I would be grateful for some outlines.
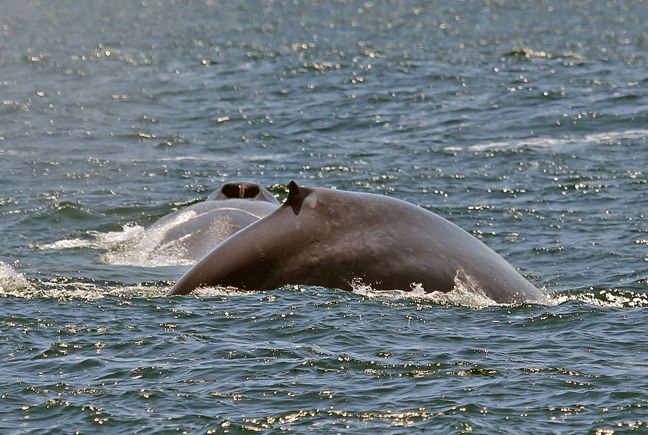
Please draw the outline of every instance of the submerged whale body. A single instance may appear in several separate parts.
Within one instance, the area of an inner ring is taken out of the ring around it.
[[[270,192],[253,182],[242,181],[224,184],[216,191],[207,197],[205,201],[177,211],[159,219],[147,230],[147,234],[162,234],[155,250],[162,250],[173,253],[182,260],[197,261],[223,240],[243,228],[253,223],[274,211],[279,207],[279,203]]]
[[[401,200],[374,194],[301,187],[291,181],[288,199],[274,212],[223,241],[188,271],[170,291],[169,295],[186,294],[201,286],[229,286],[252,290],[268,290],[291,284],[312,285],[349,290],[359,280],[377,290],[384,289],[410,290],[414,283],[421,285],[426,292],[448,292],[454,289],[458,275],[467,277],[489,298],[501,303],[545,302],[545,295],[519,274],[509,263],[480,241],[456,225],[429,211]]]

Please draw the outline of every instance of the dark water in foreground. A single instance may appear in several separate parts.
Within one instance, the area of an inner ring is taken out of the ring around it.
[[[648,431],[648,180],[648,6],[643,2],[592,1],[586,2],[187,2],[3,2],[0,18],[0,258],[0,422],[4,433],[313,432],[627,433]],[[304,286],[251,294],[209,289],[190,297],[166,298],[163,294],[188,266],[154,256],[141,239],[144,227],[173,210],[202,199],[224,180],[253,179],[284,199],[286,182],[385,194],[410,201],[446,217],[480,238],[551,295],[551,305],[498,306],[459,289],[448,295],[381,294],[361,288],[352,293]]]

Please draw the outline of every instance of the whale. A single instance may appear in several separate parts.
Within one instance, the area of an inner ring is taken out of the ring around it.
[[[511,265],[493,250],[461,228],[433,212],[396,198],[376,194],[300,186],[292,180],[288,186],[288,197],[277,210],[224,240],[187,271],[169,291],[169,295],[185,295],[199,287],[234,287],[244,290],[271,290],[287,285],[308,285],[351,290],[359,283],[370,286],[375,290],[410,290],[419,285],[426,292],[449,292],[457,285],[458,279],[469,280],[471,289],[499,303],[546,303],[546,295],[529,282]]]
[[[281,205],[270,192],[256,183],[248,181],[227,182],[207,197],[206,200],[176,211],[159,219],[145,231],[150,236],[155,235],[158,240],[152,252],[171,252],[177,259],[192,262],[197,261],[210,251],[223,240],[240,230],[266,216],[276,210]]]

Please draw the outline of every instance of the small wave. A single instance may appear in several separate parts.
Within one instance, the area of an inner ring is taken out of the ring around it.
[[[128,224],[123,226],[121,231],[103,233],[97,232],[88,232],[89,239],[80,238],[66,239],[47,244],[38,245],[34,248],[48,250],[71,249],[87,248],[108,251],[100,256],[101,261],[107,264],[114,265],[147,267],[184,266],[193,264],[193,262],[185,258],[182,246],[175,243],[161,243],[169,230],[197,216],[192,210],[185,213],[181,213],[175,218],[163,224],[147,229],[142,226]]]
[[[124,228],[123,233],[107,233],[102,235],[102,239],[109,241],[109,251],[101,255],[101,261],[107,264],[116,265],[147,267],[182,266],[191,265],[193,261],[185,259],[182,247],[174,243],[161,244],[167,232],[177,222],[173,221],[168,224],[157,228],[147,229],[140,227]]]
[[[93,283],[81,282],[69,282],[63,283],[55,281],[40,282],[36,285],[16,286],[3,289],[0,283],[0,297],[14,297],[26,299],[45,299],[68,300],[77,300],[92,301],[111,296],[124,298],[141,297],[149,298],[152,297],[162,297],[166,295],[169,287],[163,286],[144,286],[140,285],[128,286],[100,286]]]
[[[516,149],[524,147],[551,149],[574,145],[590,145],[595,144],[608,143],[620,140],[641,139],[648,137],[648,129],[634,129],[636,130],[615,131],[584,135],[582,136],[569,136],[560,138],[542,137],[535,137],[529,138],[479,143],[469,146],[467,150],[474,151],[481,151],[503,149]],[[462,151],[463,148],[452,146],[444,148],[445,151]]]
[[[57,241],[52,243],[40,244],[33,245],[34,249],[49,250],[72,249],[77,248],[81,248],[96,247],[97,243],[92,240],[86,240],[78,238],[73,239],[65,239]]]
[[[247,162],[280,162],[285,160],[287,156],[286,154],[273,153],[263,154],[254,154],[243,156],[224,154],[219,153],[219,154],[212,156],[200,155],[202,156],[184,155],[158,158],[157,161],[162,162],[172,162],[193,161],[210,163],[211,162],[221,162],[230,160],[239,162],[242,158]]]
[[[521,48],[515,48],[508,53],[507,54],[508,57],[519,58],[526,58],[530,59],[534,58],[555,59],[572,59],[577,61],[582,62],[586,60],[586,58],[580,54],[572,51],[566,51],[555,53],[549,51],[543,50],[536,50],[526,47]]]
[[[578,301],[590,305],[614,308],[639,308],[648,307],[648,294],[632,290],[618,289],[604,289],[598,290],[590,289],[589,291],[574,293],[563,293],[555,294],[550,296],[551,301],[557,304],[561,304],[573,301]]]
[[[98,249],[110,249],[116,245],[131,240],[144,232],[145,228],[137,225],[126,225],[122,227],[122,231],[118,231],[105,233],[101,233],[93,231],[86,233],[92,238],[86,239],[77,238],[71,239],[64,239],[51,243],[34,245],[35,249],[51,250],[83,248]]]
[[[107,297],[116,297],[125,299],[136,298],[165,298],[170,288],[165,282],[158,285],[114,285],[98,284],[90,282],[62,282],[56,279],[38,282],[32,286],[25,278],[10,267],[0,263],[0,297],[14,297],[26,299],[44,299],[93,301]],[[257,291],[248,291],[230,287],[203,287],[195,290],[191,295],[200,298],[231,296],[245,296],[261,293]]]
[[[486,295],[476,281],[464,273],[459,271],[455,277],[454,282],[454,288],[449,292],[426,292],[422,285],[418,283],[412,283],[410,291],[396,290],[375,290],[369,285],[363,284],[359,279],[352,283],[352,292],[373,299],[417,299],[424,300],[441,305],[450,305],[463,306],[475,309],[480,309],[492,306],[497,306],[508,305],[498,303]]]
[[[0,295],[15,293],[20,293],[32,289],[32,286],[22,273],[17,272],[14,268],[4,262],[0,262]]]
[[[233,287],[202,287],[193,291],[192,295],[203,298],[209,297],[232,296],[244,296],[254,294],[262,293],[264,291],[247,290],[243,290]]]

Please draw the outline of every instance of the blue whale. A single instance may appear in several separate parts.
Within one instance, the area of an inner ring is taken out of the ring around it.
[[[147,229],[147,234],[162,234],[157,245],[157,250],[164,250],[168,252],[173,252],[176,257],[184,260],[195,261],[201,258],[222,241],[231,235],[271,213],[279,207],[279,203],[269,191],[255,183],[246,181],[226,183],[213,193],[203,202],[197,203],[172,213],[160,219]]]
[[[288,198],[281,207],[223,241],[191,268],[170,290],[169,295],[187,294],[199,286],[229,286],[251,290],[269,290],[289,284],[312,285],[349,290],[358,282],[371,285],[374,290],[387,289],[411,290],[413,284],[421,285],[426,292],[450,292],[461,277],[469,279],[473,288],[498,303],[546,302],[546,295],[521,276],[509,263],[479,240],[449,221],[429,211],[404,201],[380,195],[318,188],[306,188],[290,182]]]

